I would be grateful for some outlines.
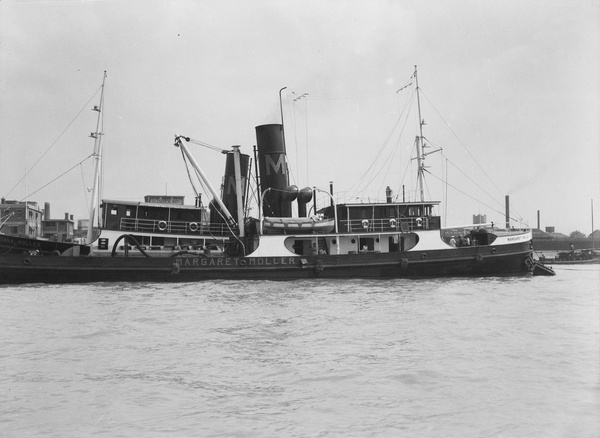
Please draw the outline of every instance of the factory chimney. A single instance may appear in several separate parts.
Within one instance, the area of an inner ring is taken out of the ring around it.
[[[505,197],[505,213],[506,229],[509,229],[510,227],[510,214],[509,201],[509,197],[507,194]]]

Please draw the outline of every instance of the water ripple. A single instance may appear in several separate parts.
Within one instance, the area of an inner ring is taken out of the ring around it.
[[[577,271],[561,270],[554,279],[514,277],[472,279],[299,281],[295,282],[237,281],[172,284],[140,283],[1,287],[0,340],[0,437],[129,436],[289,437],[442,436],[478,437],[513,436],[598,436],[600,399],[598,351],[600,347],[600,299],[597,292],[599,270],[592,268]]]

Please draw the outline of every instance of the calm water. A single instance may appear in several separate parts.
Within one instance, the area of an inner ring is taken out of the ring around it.
[[[600,266],[555,266],[557,277],[432,280],[245,282],[224,281],[174,285],[144,284],[0,287],[0,437],[169,437],[192,436],[223,437],[366,437],[370,436],[445,437],[600,437]]]

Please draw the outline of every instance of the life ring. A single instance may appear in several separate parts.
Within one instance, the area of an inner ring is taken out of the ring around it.
[[[390,227],[395,228],[396,228],[396,219],[393,218],[389,220]]]
[[[167,228],[167,222],[165,221],[159,221],[158,224],[158,229],[161,231],[165,231]]]
[[[23,261],[24,264],[26,265],[30,265],[31,261],[29,258],[25,258]]]
[[[494,248],[492,248],[491,251],[492,254],[496,254],[496,249]]]
[[[427,258],[427,254],[425,253],[421,253],[420,257],[422,258],[420,259],[425,259]]]
[[[368,229],[369,223],[370,222],[366,219],[362,220],[362,225],[365,230]]]
[[[189,224],[189,227],[190,231],[195,232],[198,230],[198,224],[194,222],[193,222]]]
[[[416,226],[419,228],[421,228],[423,223],[422,218],[417,218],[416,221]]]

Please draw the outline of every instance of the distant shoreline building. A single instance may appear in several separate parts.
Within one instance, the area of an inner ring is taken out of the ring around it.
[[[42,230],[43,211],[38,206],[37,202],[31,201],[25,201],[7,200],[3,198],[0,201],[0,229],[4,234],[20,237],[24,237],[33,238],[40,237]]]
[[[554,232],[555,227],[546,227],[546,231],[543,231],[538,228],[532,229],[534,250],[541,250],[560,251],[574,249],[596,249],[600,248],[600,230],[596,230],[584,238],[572,238],[564,234]],[[548,232],[548,230],[552,230],[552,232]]]
[[[484,224],[487,222],[487,218],[486,215],[478,214],[477,215],[473,215],[473,224]]]
[[[38,238],[63,242],[69,242],[73,241],[74,233],[74,227],[73,216],[65,213],[65,219],[50,219],[50,204],[45,202],[43,211],[35,201],[27,201],[23,202],[14,200],[7,200],[3,198],[0,201],[0,232],[8,235],[17,237]]]

